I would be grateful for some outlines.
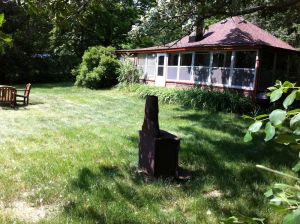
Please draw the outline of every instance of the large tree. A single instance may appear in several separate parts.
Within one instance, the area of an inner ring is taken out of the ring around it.
[[[217,20],[232,16],[243,15],[253,15],[255,12],[258,22],[271,17],[280,13],[286,18],[288,17],[292,20],[299,24],[300,2],[299,0],[255,0],[251,1],[247,0],[216,0],[212,1],[208,0],[158,0],[156,6],[147,11],[146,15],[140,18],[140,22],[134,26],[131,32],[131,35],[137,45],[143,45],[163,43],[173,40],[191,32],[194,26],[206,26]],[[278,25],[270,23],[267,23],[272,27],[268,27],[270,31],[275,31]],[[285,19],[281,20],[282,26],[290,26],[289,20]],[[291,33],[286,32],[286,36]],[[289,14],[292,10],[293,14]],[[260,25],[264,25],[261,21]],[[294,41],[296,38],[289,41]]]
[[[0,60],[1,71],[0,72],[0,81],[31,81],[33,76],[44,76],[38,72],[47,73],[51,68],[53,74],[47,80],[51,81],[64,74],[70,73],[71,68],[78,64],[84,51],[90,46],[101,45],[112,45],[118,48],[124,41],[128,32],[139,17],[142,14],[150,7],[153,1],[139,0],[52,0],[47,1],[33,0],[11,0],[7,1],[0,1],[0,13],[3,12],[7,15],[7,21],[3,28],[4,32],[12,34],[14,41],[14,47],[7,51]],[[43,57],[43,55],[51,55],[51,59],[56,65],[46,63],[46,59],[41,60],[36,57]],[[33,81],[37,81],[41,79],[35,79]]]

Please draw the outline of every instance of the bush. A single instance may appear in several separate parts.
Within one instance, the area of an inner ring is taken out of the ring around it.
[[[125,58],[125,61],[121,63],[120,62],[120,66],[117,71],[118,75],[118,81],[121,83],[137,83],[139,82],[139,78],[142,74],[142,71],[135,66],[133,62],[127,59],[127,61]]]
[[[239,94],[234,92],[224,91],[223,92],[204,88],[196,87],[187,89],[179,88],[172,88],[158,87],[141,84],[123,84],[119,85],[119,89],[135,93],[140,97],[144,98],[148,95],[154,95],[159,97],[159,99],[165,103],[171,104],[175,103],[189,108],[198,109],[204,109],[212,111],[221,111],[239,113],[243,113],[253,109],[252,103],[250,99]]]
[[[85,52],[82,58],[82,62],[79,66],[72,70],[72,75],[76,76],[76,80],[75,85],[78,86],[82,86],[95,89],[112,86],[117,83],[117,70],[119,67],[119,62],[114,52],[114,48],[110,47],[97,46],[95,47],[91,47],[87,50]]]

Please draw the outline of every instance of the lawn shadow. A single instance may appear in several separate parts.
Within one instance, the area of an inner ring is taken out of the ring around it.
[[[0,104],[0,108],[3,110],[10,110],[14,111],[22,109],[23,110],[30,110],[30,106],[33,106],[40,105],[44,104],[44,102],[34,101],[32,102],[31,102],[27,105],[21,104],[19,103],[15,106],[14,107],[6,104]]]
[[[241,122],[232,122],[238,120],[216,113],[206,114],[196,113],[173,118],[188,120],[191,125],[178,126],[175,131],[189,137],[183,137],[179,157],[180,165],[193,171],[192,179],[183,183],[179,183],[170,179],[155,179],[147,183],[137,171],[137,167],[130,166],[130,161],[121,162],[116,165],[100,165],[96,170],[85,167],[79,170],[77,175],[69,185],[69,191],[76,199],[65,205],[65,213],[79,218],[84,217],[92,222],[121,222],[138,223],[142,221],[136,219],[135,212],[149,207],[152,213],[159,215],[160,206],[172,200],[172,191],[177,192],[175,198],[179,197],[199,199],[216,213],[228,216],[239,213],[253,217],[259,216],[251,208],[248,212],[247,208],[265,204],[263,194],[266,190],[263,186],[270,186],[276,177],[268,173],[257,170],[255,164],[267,164],[276,169],[291,166],[291,161],[297,161],[296,155],[286,153],[286,149],[282,146],[257,140],[252,143],[243,143],[244,128],[248,125]],[[128,141],[128,145],[136,147],[136,162],[138,158],[138,133],[126,137]],[[219,190],[225,194],[220,198],[205,198],[205,194],[215,190]],[[224,201],[235,206],[224,206]],[[225,136],[215,137],[221,131]],[[86,202],[89,198],[90,204]]]
[[[109,206],[119,207],[121,202],[126,204],[126,209],[132,206],[136,208],[143,206],[143,199],[141,198],[139,193],[136,189],[136,185],[143,184],[136,179],[134,186],[123,180],[126,179],[125,174],[133,171],[128,168],[124,168],[123,171],[120,167],[114,166],[99,166],[97,170],[92,170],[86,167],[80,169],[77,176],[70,184],[70,190],[74,192],[80,192],[76,195],[85,195],[86,198],[83,197],[76,201],[71,201],[64,206],[64,212],[68,214],[79,218],[83,217],[95,223],[107,223],[107,210]],[[130,218],[130,214],[125,213],[123,217],[110,217],[117,222],[122,222],[127,220],[131,223],[141,223]],[[94,198],[94,203],[97,202],[102,209],[94,205],[88,206],[86,207],[81,205],[88,198]]]
[[[64,87],[72,87],[74,86],[74,82],[60,82],[56,83],[55,82],[51,83],[35,83],[33,87],[33,88],[46,89],[51,89],[59,87],[63,88]]]
[[[217,113],[205,114],[200,114],[197,113],[173,118],[175,119],[183,119],[197,123],[190,126],[179,126],[176,131],[190,137],[182,140],[179,161],[187,167],[194,167],[196,176],[192,183],[183,186],[184,191],[193,194],[207,181],[213,180],[215,189],[219,189],[223,192],[230,192],[226,197],[231,198],[240,198],[249,192],[253,192],[253,195],[263,195],[265,189],[257,187],[259,185],[271,185],[277,177],[266,172],[258,170],[255,166],[257,164],[267,164],[276,169],[291,167],[298,159],[297,153],[287,153],[287,147],[271,142],[266,144],[261,137],[255,138],[252,143],[244,143],[243,138],[244,132],[248,124],[239,123],[233,123],[231,119],[227,119]],[[247,200],[247,206],[257,206],[257,204],[263,204],[263,197],[249,197]],[[210,205],[217,211],[230,215],[232,211],[224,209],[215,202]],[[220,132],[230,137],[218,136]],[[236,210],[245,214],[242,209],[238,208]]]

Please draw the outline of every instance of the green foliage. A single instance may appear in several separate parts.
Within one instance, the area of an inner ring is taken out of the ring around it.
[[[300,140],[299,133],[300,109],[290,109],[295,101],[299,100],[300,87],[296,87],[295,84],[287,81],[283,83],[277,80],[275,86],[268,88],[271,92],[269,94],[271,102],[278,101],[284,94],[288,94],[283,101],[282,105],[284,109],[275,109],[269,115],[262,115],[251,118],[247,116],[243,117],[247,119],[253,119],[254,123],[250,125],[243,141],[247,142],[252,140],[252,133],[258,132],[265,122],[265,141],[269,141],[275,137],[277,128],[277,136],[274,140],[278,143],[290,146],[294,150],[300,150]],[[288,182],[284,183],[276,183],[273,188],[265,193],[265,196],[270,199],[270,204],[272,208],[281,213],[285,214],[282,223],[285,224],[289,224],[300,223],[300,178],[296,175],[292,175],[274,170],[263,166],[257,165],[258,168],[266,170],[293,180],[292,184]],[[292,170],[297,173],[300,169],[300,159],[299,162],[294,166]],[[289,120],[289,122],[285,121]]]
[[[218,8],[215,1],[185,1],[184,3],[180,0],[168,1],[170,0],[162,0],[150,9],[146,11],[145,15],[140,17],[140,21],[131,31],[130,35],[134,43],[139,46],[155,44],[167,43],[178,39],[185,35],[189,35],[199,20],[204,20],[206,27],[216,20],[219,21],[227,17],[238,15],[246,15],[250,14],[247,19],[258,24],[272,33],[276,36],[291,43],[295,46],[300,46],[299,25],[299,16],[300,11],[299,2],[295,1],[261,0],[256,0],[250,1],[246,0],[238,1],[229,1],[221,0],[217,1]]]
[[[162,102],[171,104],[174,103],[190,108],[199,109],[204,109],[212,111],[221,111],[238,113],[242,113],[249,110],[254,109],[250,99],[233,92],[225,91],[218,91],[210,90],[206,88],[184,88],[186,89],[178,88],[172,88],[158,87],[140,84],[133,84],[129,85],[119,85],[120,88],[136,93],[140,97],[144,98],[148,95],[157,95]]]
[[[287,42],[296,47],[300,47],[300,20],[299,16],[300,10],[299,4],[298,7],[293,7],[287,10],[277,12],[259,13],[255,13],[248,16],[246,18],[257,24],[264,29],[271,33],[275,36]]]
[[[50,33],[51,47],[56,54],[62,55],[69,54],[81,57],[84,51],[89,47],[98,45],[119,47],[126,39],[127,34],[135,23],[139,15],[144,15],[144,10],[153,1],[128,1],[110,0],[68,1],[63,1],[56,0],[45,3],[45,7],[51,17],[52,29]],[[38,2],[37,0],[33,2]]]
[[[75,86],[81,86],[90,88],[95,89],[107,87],[111,87],[117,83],[117,70],[119,67],[119,62],[114,52],[114,48],[110,47],[96,46],[98,47],[91,47],[87,50],[85,52],[82,58],[82,61],[79,66],[72,71],[72,75],[76,76],[76,81]]]
[[[10,35],[3,33],[5,32],[0,31],[0,54],[4,52],[4,46],[7,45],[11,47],[12,45],[12,37]],[[4,15],[2,12],[0,15],[0,28],[1,28],[5,21]]]
[[[120,63],[120,67],[117,69],[118,77],[118,81],[121,83],[135,83],[139,82],[139,78],[142,74],[142,71],[134,65],[134,63],[128,59],[125,59],[124,61]]]
[[[137,1],[128,1],[108,0],[100,1],[96,0],[86,1],[70,1],[54,0],[50,1],[28,0],[22,1],[0,1],[0,12],[5,14],[6,23],[3,26],[3,32],[10,34],[13,38],[14,44],[11,48],[7,49],[4,55],[0,55],[0,83],[33,82],[72,81],[71,69],[80,63],[83,53],[88,47],[101,45],[106,46],[112,45],[116,47],[120,46],[126,39],[127,33],[135,22],[139,15],[142,15],[151,2],[143,0]],[[50,55],[50,58],[41,60],[35,56],[45,54]],[[4,36],[0,31],[0,39]]]

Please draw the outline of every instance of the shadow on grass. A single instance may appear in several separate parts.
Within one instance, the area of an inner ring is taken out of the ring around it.
[[[95,171],[85,167],[78,172],[77,178],[73,180],[70,186],[72,191],[79,193],[76,195],[85,195],[86,197],[80,198],[78,202],[73,201],[69,202],[64,208],[65,213],[69,215],[75,216],[79,219],[88,220],[94,223],[105,223],[109,220],[114,223],[141,223],[134,220],[130,211],[129,207],[137,207],[143,206],[143,200],[139,195],[139,193],[134,186],[130,186],[127,182],[124,182],[124,173],[133,172],[128,170],[122,170],[116,166],[101,166]],[[88,198],[92,198],[93,201],[91,206],[83,206],[84,202]],[[111,209],[111,213],[109,215],[107,211]],[[136,185],[139,181],[135,181]],[[122,212],[118,213],[120,209]],[[124,207],[126,211],[124,213]]]
[[[33,101],[28,104],[30,105],[25,105],[21,103],[16,103],[18,104],[14,107],[11,106],[6,104],[0,104],[0,108],[3,110],[11,110],[13,111],[22,109],[20,110],[29,110],[30,108],[30,106],[41,105],[45,103],[37,101]]]
[[[47,89],[51,89],[59,87],[63,88],[66,87],[72,87],[74,86],[74,82],[59,82],[57,83],[37,83],[33,84],[33,87],[31,88]]]
[[[156,211],[161,209],[162,205],[173,199],[172,192],[177,192],[175,196],[176,200],[182,197],[199,199],[216,213],[226,216],[239,213],[253,217],[257,217],[260,210],[259,205],[265,205],[265,199],[263,195],[265,188],[273,183],[277,177],[268,173],[259,171],[255,168],[255,164],[269,165],[277,170],[289,166],[298,159],[296,155],[287,153],[282,146],[271,143],[266,144],[259,139],[249,144],[243,143],[242,137],[245,126],[242,121],[232,124],[232,120],[219,114],[202,114],[196,113],[173,118],[188,120],[196,123],[189,126],[178,126],[178,132],[190,137],[182,139],[179,159],[180,165],[193,171],[194,175],[191,181],[179,184],[168,180],[157,179],[149,183],[145,183],[142,177],[137,174],[136,168],[128,165],[108,166],[100,166],[96,171],[85,167],[79,171],[78,175],[70,185],[70,190],[75,196],[81,195],[78,200],[66,205],[65,212],[79,218],[84,217],[93,222],[119,222],[138,223],[143,221],[135,219],[136,210],[149,208],[152,216],[162,216]],[[215,190],[220,190],[225,193],[221,200],[210,198],[204,198],[203,194]],[[128,144],[137,146],[138,139],[136,134],[128,137]],[[86,205],[85,201],[88,197],[92,201],[91,205]],[[228,135],[218,137],[218,130]],[[224,202],[229,204],[224,206]]]

